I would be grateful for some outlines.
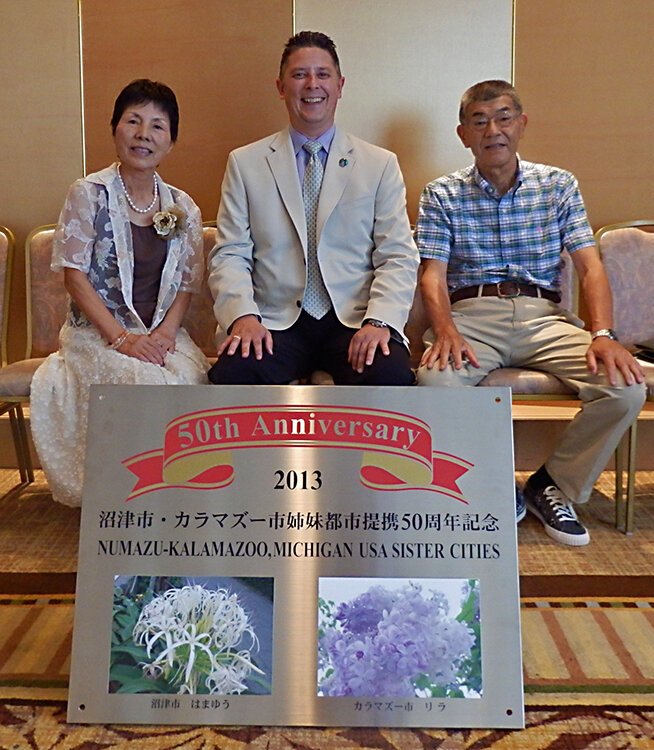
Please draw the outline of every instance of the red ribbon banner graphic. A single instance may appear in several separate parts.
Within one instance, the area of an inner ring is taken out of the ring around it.
[[[415,417],[390,411],[360,407],[313,405],[259,405],[255,406],[217,408],[181,415],[166,425],[163,447],[129,457],[122,462],[138,479],[127,501],[158,489],[175,488],[214,490],[228,486],[235,479],[231,451],[257,448],[304,447],[362,451],[360,481],[364,486],[383,491],[418,489],[438,492],[466,502],[456,482],[473,466],[470,462],[456,456],[433,451],[430,425]]]

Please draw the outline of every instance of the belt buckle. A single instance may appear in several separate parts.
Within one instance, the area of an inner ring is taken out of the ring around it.
[[[514,281],[504,281],[496,283],[497,296],[501,298],[514,298],[520,296],[521,292],[518,283]],[[504,291],[508,287],[511,291]]]

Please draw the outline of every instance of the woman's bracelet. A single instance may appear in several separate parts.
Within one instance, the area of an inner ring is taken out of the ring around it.
[[[125,330],[110,344],[110,348],[114,350],[118,350],[127,339],[130,335],[128,331]]]

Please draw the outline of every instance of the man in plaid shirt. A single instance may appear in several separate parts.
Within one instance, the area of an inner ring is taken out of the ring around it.
[[[476,385],[493,369],[514,365],[553,373],[577,392],[584,406],[568,426],[554,452],[525,485],[526,508],[540,519],[549,535],[558,542],[574,546],[587,545],[590,536],[577,517],[572,503],[586,503],[597,479],[626,429],[637,416],[645,399],[644,375],[638,363],[617,340],[612,328],[612,303],[608,281],[596,248],[576,179],[569,172],[549,166],[527,162],[518,157],[517,148],[528,121],[516,91],[508,82],[491,80],[472,85],[462,96],[457,133],[476,160],[472,166],[430,182],[422,193],[415,235],[423,263],[421,290],[431,326],[417,377],[420,385]],[[583,330],[583,322],[560,306],[561,251],[569,251],[589,313],[590,331]],[[518,520],[525,516],[525,506],[518,502]]]

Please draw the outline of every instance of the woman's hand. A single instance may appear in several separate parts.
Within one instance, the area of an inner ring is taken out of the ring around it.
[[[151,341],[151,335],[130,333],[127,338],[116,350],[125,355],[133,357],[142,361],[151,363],[163,366],[165,355],[167,350],[160,345]]]
[[[175,347],[176,337],[175,333],[172,333],[162,325],[149,334],[149,337],[153,344],[164,354],[167,352],[175,352]]]

